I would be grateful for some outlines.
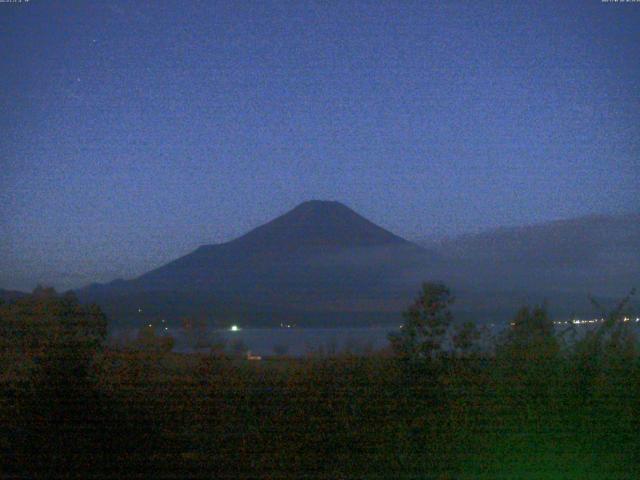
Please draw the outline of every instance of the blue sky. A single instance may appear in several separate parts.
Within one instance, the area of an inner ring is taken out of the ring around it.
[[[640,211],[640,4],[616,4],[597,1],[561,2],[348,2],[226,2],[168,1],[48,2],[34,0],[19,4],[0,4],[0,127],[0,287],[31,288],[39,281],[64,288],[135,275],[185,253],[201,244],[228,240],[309,199],[339,200],[373,221],[407,238],[447,235],[505,225],[519,225],[597,213]]]

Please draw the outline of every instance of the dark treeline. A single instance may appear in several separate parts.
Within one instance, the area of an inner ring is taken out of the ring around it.
[[[32,295],[0,305],[0,445],[4,478],[100,477],[215,478],[640,478],[640,360],[637,341],[624,318],[624,300],[594,331],[568,342],[571,331],[556,335],[551,320],[543,307],[523,308],[510,321],[510,327],[490,355],[474,347],[479,335],[472,324],[454,326],[449,307],[454,299],[443,285],[425,285],[415,303],[406,311],[402,331],[391,339],[391,350],[368,356],[348,355],[294,359],[281,356],[255,363],[213,349],[211,354],[172,354],[170,342],[145,333],[131,349],[111,350],[104,346],[107,320],[98,308],[81,305],[74,297],[39,288]],[[441,347],[442,338],[452,328],[455,350],[445,352]]]

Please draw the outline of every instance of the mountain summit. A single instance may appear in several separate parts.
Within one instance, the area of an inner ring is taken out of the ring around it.
[[[395,244],[409,245],[407,241],[382,228],[363,217],[348,207],[336,201],[330,201],[310,200],[302,203],[283,215],[269,222],[230,242],[239,246],[264,250],[279,249],[294,250],[307,247],[329,247],[340,248],[385,246]]]

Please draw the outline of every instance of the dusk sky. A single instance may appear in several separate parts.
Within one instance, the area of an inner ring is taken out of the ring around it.
[[[136,275],[184,254],[201,244],[227,241],[311,198],[341,201],[369,219],[409,239],[453,234],[507,225],[521,225],[598,213],[623,213],[640,211],[640,3],[472,1],[322,2],[105,1],[86,2],[34,0],[0,5],[0,288],[30,289],[40,281],[62,289]]]

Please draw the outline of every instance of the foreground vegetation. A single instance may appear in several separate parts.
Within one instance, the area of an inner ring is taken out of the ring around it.
[[[458,355],[443,354],[434,343],[451,320],[446,309],[449,292],[439,287],[426,290],[406,316],[404,337],[395,340],[393,351],[367,356],[293,359],[281,357],[256,363],[218,353],[181,355],[157,347],[114,351],[103,348],[106,320],[97,309],[81,306],[71,297],[61,297],[45,292],[0,307],[3,344],[0,401],[0,447],[4,477],[129,477],[133,476],[227,478],[640,478],[640,361],[635,338],[620,320],[620,310],[614,312],[597,332],[569,345],[555,337],[543,309],[521,310],[493,355],[480,354],[472,349],[473,331],[461,329]]]

